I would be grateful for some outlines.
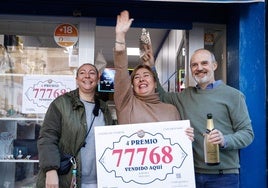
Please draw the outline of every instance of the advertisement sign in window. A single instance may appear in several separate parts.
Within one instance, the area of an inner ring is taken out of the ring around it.
[[[45,113],[48,107],[53,100],[59,96],[76,88],[76,84],[74,76],[66,76],[62,75],[58,76],[50,75],[26,75],[23,79],[23,90],[22,109],[22,113],[29,114],[40,114]]]

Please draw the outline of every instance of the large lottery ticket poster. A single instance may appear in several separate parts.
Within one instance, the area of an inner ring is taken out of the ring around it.
[[[98,188],[181,188],[195,188],[192,148],[192,144],[185,133],[185,129],[190,126],[189,120],[184,120],[182,121],[174,121],[151,123],[146,123],[122,125],[97,127],[95,129],[96,151],[97,172],[98,184]]]

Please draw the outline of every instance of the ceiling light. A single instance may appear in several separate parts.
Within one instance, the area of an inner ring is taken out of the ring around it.
[[[140,54],[139,48],[127,48],[127,55],[130,56],[139,56]]]

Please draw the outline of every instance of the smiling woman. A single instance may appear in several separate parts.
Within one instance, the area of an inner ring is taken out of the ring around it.
[[[94,127],[96,126],[113,125],[112,117],[107,104],[104,101],[100,100],[96,92],[97,85],[99,78],[99,73],[96,67],[89,63],[87,63],[80,66],[77,71],[76,80],[78,88],[62,95],[52,101],[46,113],[43,124],[40,131],[40,136],[37,143],[39,155],[40,172],[38,173],[37,187],[45,187],[45,183],[48,186],[57,185],[57,187],[69,187],[74,182],[80,187],[89,187],[87,186],[97,187],[95,150]],[[66,154],[68,156],[74,156],[71,171],[68,167],[65,175],[59,172],[62,166],[60,162]],[[76,174],[78,174],[82,177],[76,180]],[[76,160],[81,162],[77,163],[76,164]]]
[[[131,75],[131,81],[133,88],[135,94],[139,96],[144,96],[149,95],[155,93],[156,85],[156,80],[153,72],[149,66],[145,65],[138,65],[134,70]]]
[[[96,67],[93,65],[89,63],[86,63],[79,67],[77,71],[76,82],[79,88],[79,93],[80,99],[90,102],[94,102],[94,98],[99,78],[99,73]]]
[[[116,70],[115,77],[115,86],[114,101],[115,103],[118,121],[119,124],[138,123],[165,121],[179,120],[180,116],[177,110],[173,105],[167,104],[161,102],[157,93],[155,93],[156,83],[153,72],[152,72],[151,68],[146,65],[138,65],[133,71],[130,78],[129,76],[128,65],[128,60],[125,45],[125,35],[129,29],[133,19],[129,19],[128,11],[124,11],[117,17],[116,32],[116,41],[119,41],[124,44],[115,43],[114,58],[114,65]]]

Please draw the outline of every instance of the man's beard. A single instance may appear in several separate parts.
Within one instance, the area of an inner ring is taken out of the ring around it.
[[[209,83],[212,77],[212,75],[210,74],[206,74],[205,76],[201,78],[197,76],[192,77],[194,78],[194,79],[197,83],[197,84],[201,85],[202,84]]]

